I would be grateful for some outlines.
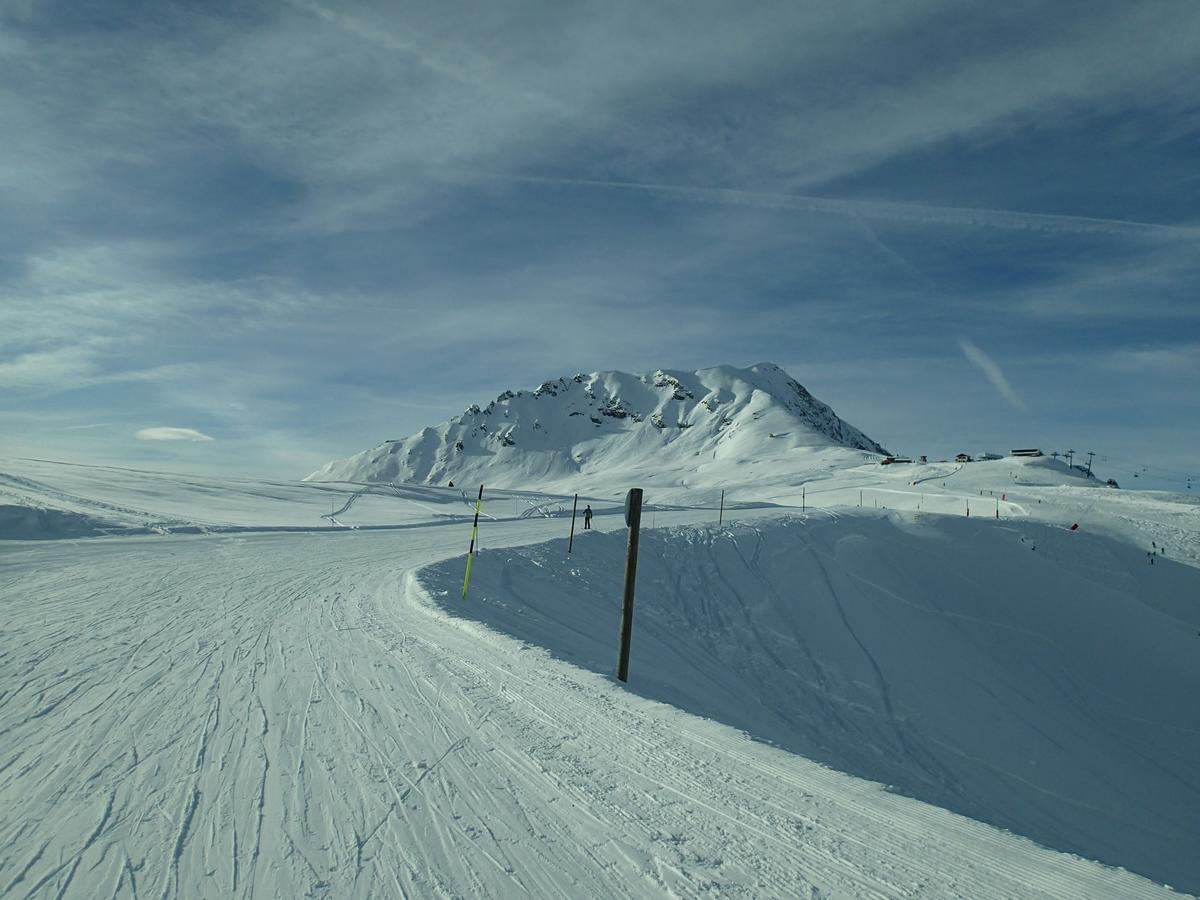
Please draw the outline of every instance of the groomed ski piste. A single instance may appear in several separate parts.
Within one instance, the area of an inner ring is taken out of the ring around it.
[[[589,478],[579,492],[597,515],[567,551],[572,496],[565,483],[486,491],[467,600],[461,585],[477,485],[254,481],[20,460],[0,460],[0,897],[513,897],[1165,897],[1200,891],[1200,504],[1185,495],[1108,490],[1046,459],[882,467],[813,449],[799,471],[746,483],[731,466],[722,515],[718,472],[703,486]],[[629,684],[614,677],[625,531],[620,501],[629,486],[646,489]]]

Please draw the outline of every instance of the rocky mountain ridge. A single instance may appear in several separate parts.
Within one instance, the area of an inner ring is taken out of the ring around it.
[[[485,406],[471,405],[460,415],[402,440],[390,440],[348,458],[328,463],[305,480],[439,484],[454,480],[484,480],[496,486],[544,486],[571,478],[621,470],[660,471],[679,478],[712,466],[783,457],[796,448],[839,448],[869,454],[886,453],[883,447],[843,420],[776,364],[763,363],[744,369],[719,366],[690,373],[660,369],[644,375],[609,371],[548,380],[532,390],[506,390]]]

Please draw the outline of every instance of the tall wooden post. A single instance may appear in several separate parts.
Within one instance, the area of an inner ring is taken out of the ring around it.
[[[571,553],[573,544],[573,536],[575,525],[578,497],[577,492],[574,496],[574,500],[572,516],[570,528],[568,548],[568,556]]]
[[[720,501],[719,521],[719,525],[723,524],[723,511],[725,491],[722,489]]]
[[[623,682],[627,682],[633,614],[634,596],[642,499],[643,491],[637,487],[629,491],[626,501],[626,520],[628,527],[628,533],[623,600],[620,624],[620,632],[617,677]]]

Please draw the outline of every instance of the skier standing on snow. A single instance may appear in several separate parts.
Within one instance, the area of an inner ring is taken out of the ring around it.
[[[589,504],[584,509],[584,529],[590,529],[592,516],[593,514]]]

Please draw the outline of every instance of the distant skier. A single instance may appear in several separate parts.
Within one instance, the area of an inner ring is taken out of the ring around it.
[[[589,505],[586,505],[584,512],[584,529],[590,529],[593,513]]]
[[[1078,523],[1073,523],[1069,530],[1072,531],[1077,531],[1079,526],[1078,527]]]
[[[451,488],[455,487],[454,486],[454,483],[451,479],[448,486]]]

